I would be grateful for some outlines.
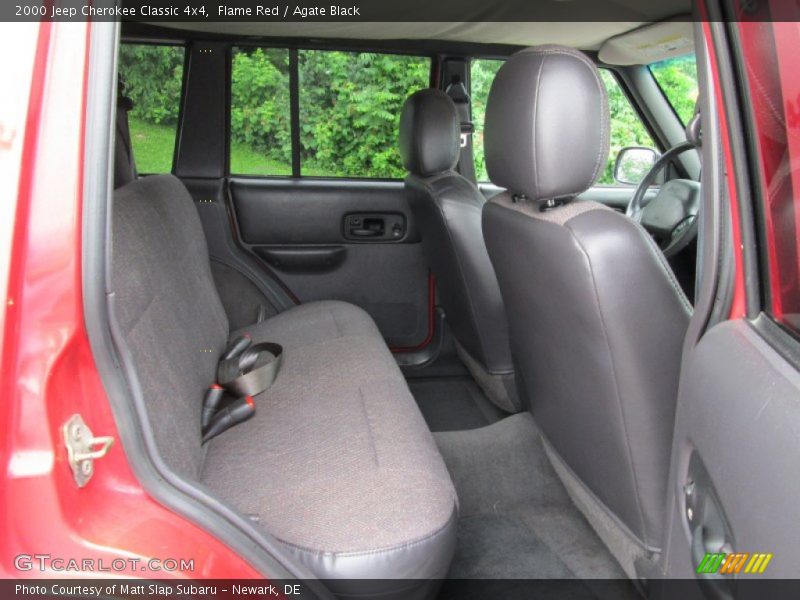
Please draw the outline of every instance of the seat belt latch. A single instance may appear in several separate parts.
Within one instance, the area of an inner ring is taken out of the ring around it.
[[[204,444],[213,438],[230,428],[251,418],[255,413],[255,404],[252,397],[248,395],[235,400],[228,405],[218,411],[211,420],[208,426],[204,431],[202,442]]]
[[[228,347],[222,357],[222,360],[229,360],[238,356],[244,352],[252,343],[252,337],[248,334],[244,334],[237,337]]]
[[[203,401],[203,405],[201,423],[203,430],[207,427],[218,407],[225,393],[225,389],[217,384],[212,384],[207,391]]]

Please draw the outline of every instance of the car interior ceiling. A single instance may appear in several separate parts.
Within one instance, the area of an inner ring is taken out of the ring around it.
[[[187,62],[201,66],[185,80],[173,174],[139,174],[127,116],[134,107],[120,83],[115,134],[111,259],[115,327],[148,417],[142,425],[169,470],[191,485],[202,487],[276,541],[283,561],[324,580],[340,598],[364,594],[362,579],[376,579],[366,593],[387,599],[408,592],[401,579],[416,579],[419,597],[448,597],[444,577],[494,579],[539,578],[616,579],[613,597],[634,597],[644,565],[656,564],[663,543],[666,489],[681,349],[694,297],[699,201],[698,122],[684,126],[662,106],[648,107],[646,125],[663,152],[689,139],[691,157],[669,156],[654,192],[643,185],[637,210],[623,214],[635,187],[628,187],[622,205],[605,205],[595,186],[609,154],[608,97],[597,66],[609,67],[626,87],[647,49],[668,31],[682,41],[657,60],[692,51],[692,24],[676,20],[640,27],[686,9],[665,1],[666,10],[635,23],[553,24],[443,23],[377,25],[367,41],[360,26],[341,24],[175,24],[175,29],[125,23],[125,39],[154,42],[177,39],[188,46]],[[423,48],[434,57],[434,86],[410,95],[398,115],[397,144],[406,180],[233,176],[227,167],[227,90],[229,45],[245,36],[253,43],[326,48]],[[481,54],[503,59],[486,106],[484,145],[490,183],[478,185],[460,165],[465,118],[451,83],[468,83],[468,76],[442,80],[446,59],[464,65]],[[241,394],[225,389],[233,426],[218,435],[201,428],[201,412],[229,354],[240,364],[235,344],[250,346],[251,366],[275,363],[274,381]],[[228,49],[198,62],[200,48]]]

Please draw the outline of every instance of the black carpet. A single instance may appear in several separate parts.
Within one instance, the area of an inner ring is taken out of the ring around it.
[[[467,377],[445,377],[447,378],[411,379],[407,382],[431,431],[454,431],[475,429],[483,427],[502,419],[506,414],[490,402],[473,380]]]
[[[578,579],[565,596],[578,597],[638,598],[637,593],[618,564],[572,502],[546,457],[539,433],[529,413],[520,413],[479,429],[435,433],[435,437],[456,486],[460,505],[457,549],[449,577],[456,579],[547,579],[551,580]],[[527,597],[557,597],[566,590],[558,583],[551,588],[539,588],[540,592]],[[451,598],[455,588],[463,595],[464,587],[447,581],[440,598]],[[619,579],[598,585],[596,579]],[[531,589],[519,585],[519,592],[524,595]]]

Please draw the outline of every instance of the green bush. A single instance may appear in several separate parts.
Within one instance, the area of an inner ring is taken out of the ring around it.
[[[650,70],[681,120],[685,125],[692,118],[698,93],[698,81],[696,60],[694,54],[670,59],[651,65]]]
[[[430,60],[425,58],[369,53],[301,51],[299,55],[301,163],[330,175],[341,176],[397,178],[405,175],[398,149],[398,130],[401,108],[406,98],[415,91],[427,87],[429,82]]]
[[[291,126],[290,115],[289,62],[288,51],[284,49],[257,49],[234,51],[233,59],[231,97],[231,143],[241,143],[256,151],[262,152],[267,158],[289,166],[291,162]],[[238,153],[231,153],[232,171],[237,172]],[[291,174],[290,167],[287,173],[269,173],[274,174]]]
[[[614,168],[617,156],[622,148],[629,146],[642,146],[655,148],[655,144],[639,116],[633,108],[628,98],[620,87],[613,74],[606,69],[600,69],[601,77],[606,87],[608,97],[610,124],[610,146],[609,157],[604,170],[598,181],[599,184],[614,184]]]
[[[503,61],[497,60],[478,59],[472,61],[470,74],[472,119],[474,127],[473,144],[473,151],[477,181],[489,181],[485,165],[484,146],[483,140],[486,105],[491,85],[498,70],[503,65]]]
[[[125,94],[132,99],[135,107],[130,116],[156,124],[177,125],[179,111],[185,50],[183,46],[167,46],[136,44],[123,44],[120,49],[119,69],[125,89]]]

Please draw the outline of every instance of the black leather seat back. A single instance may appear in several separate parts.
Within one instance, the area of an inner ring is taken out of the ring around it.
[[[485,198],[476,186],[454,170],[460,154],[460,120],[452,100],[442,91],[428,89],[415,93],[405,103],[401,117],[400,145],[404,163],[409,172],[405,182],[411,209],[422,239],[427,260],[436,278],[439,299],[466,363],[489,396],[500,407],[510,412],[519,410],[513,377],[513,364],[509,347],[507,319],[496,277],[483,240],[481,221]]]
[[[597,528],[623,526],[602,539],[630,539],[629,551],[645,554],[661,544],[672,432],[683,339],[691,309],[663,257],[648,234],[630,219],[600,204],[572,199],[595,183],[606,164],[609,145],[608,105],[605,88],[594,64],[583,54],[569,48],[547,46],[518,52],[500,69],[490,92],[486,122],[487,165],[493,182],[508,189],[485,206],[483,231],[510,319],[512,351],[528,403],[568,481],[575,478],[574,490],[586,490],[597,503],[592,515],[612,514],[592,521]]]

